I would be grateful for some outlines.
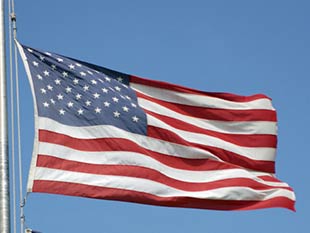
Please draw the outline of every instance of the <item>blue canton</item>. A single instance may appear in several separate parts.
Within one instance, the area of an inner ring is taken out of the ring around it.
[[[147,127],[146,113],[139,107],[136,94],[129,86],[129,76],[125,74],[81,61],[56,54],[47,52],[43,52],[29,47],[24,47],[24,51],[28,62],[35,94],[38,113],[39,116],[50,118],[65,125],[78,126],[112,125],[130,132],[140,134],[146,135]]]

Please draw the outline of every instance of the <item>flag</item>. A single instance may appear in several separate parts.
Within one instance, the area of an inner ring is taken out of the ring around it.
[[[18,44],[33,94],[35,123],[35,140],[28,182],[28,192],[49,193],[165,206],[225,210],[244,210],[275,207],[282,207],[294,210],[295,197],[292,188],[275,177],[275,158],[277,142],[277,123],[276,112],[272,105],[270,98],[262,94],[246,96],[224,93],[210,93],[164,82],[146,79],[126,74],[58,54],[39,50]]]

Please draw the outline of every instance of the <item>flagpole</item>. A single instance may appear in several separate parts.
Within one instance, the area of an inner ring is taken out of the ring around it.
[[[5,21],[4,0],[0,0],[0,227],[1,233],[10,233],[10,211],[9,188],[9,173],[8,144],[7,121],[7,107],[6,84],[6,66],[5,43]]]

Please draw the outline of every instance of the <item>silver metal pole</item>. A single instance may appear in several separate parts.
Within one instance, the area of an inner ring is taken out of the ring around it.
[[[7,121],[7,106],[6,83],[6,65],[5,42],[5,21],[4,0],[0,0],[0,233],[10,233],[10,211],[9,188],[9,173],[8,144]]]

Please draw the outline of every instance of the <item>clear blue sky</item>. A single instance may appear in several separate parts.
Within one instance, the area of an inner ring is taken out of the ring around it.
[[[310,232],[310,178],[309,169],[310,159],[309,148],[310,80],[310,29],[310,2],[306,0],[262,0],[258,1],[248,0],[220,0],[216,1],[200,0],[158,0],[154,1],[132,0],[119,0],[107,1],[103,0],[73,1],[56,0],[50,1],[35,0],[29,1],[15,0],[19,42],[33,47],[55,52],[135,75],[171,82],[207,91],[230,92],[245,95],[264,93],[271,97],[278,112],[279,134],[277,161],[277,177],[291,185],[295,190],[297,198],[296,213],[283,209],[273,209],[239,212],[228,212],[175,208],[157,207],[137,204],[42,194],[29,194],[25,211],[27,223],[31,228],[47,233],[73,233],[87,232],[130,233],[189,232],[250,233],[292,232],[301,233]],[[21,106],[24,180],[26,180],[31,157],[34,131],[33,126],[33,106],[31,93],[23,66],[20,66]]]

